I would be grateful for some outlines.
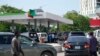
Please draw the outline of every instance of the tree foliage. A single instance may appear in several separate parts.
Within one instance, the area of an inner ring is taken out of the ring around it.
[[[26,12],[21,9],[17,9],[17,8],[6,5],[2,5],[0,8],[0,16],[1,14],[5,14],[18,13],[24,13]],[[10,29],[11,23],[6,22],[2,22],[1,20],[0,25],[0,31],[10,31]],[[17,28],[18,29],[22,32],[23,31],[25,31],[25,27],[19,24],[16,24]]]
[[[0,31],[5,31],[3,32],[7,31],[11,31],[9,29],[11,28],[9,26],[11,25],[9,23],[0,21]]]
[[[66,24],[61,25],[60,29],[63,31],[78,30],[82,31],[86,31],[90,30],[89,23],[89,18],[85,16],[79,14],[75,11],[74,10],[72,11],[67,12],[64,16],[64,18],[68,18],[72,20],[73,20],[74,24],[73,22],[73,25],[64,25]],[[61,29],[61,27],[62,27],[62,28]],[[63,29],[64,29],[65,30],[63,30]]]
[[[17,9],[17,8],[6,5],[2,5],[0,8],[0,12],[1,14],[8,13],[26,13],[21,9]]]

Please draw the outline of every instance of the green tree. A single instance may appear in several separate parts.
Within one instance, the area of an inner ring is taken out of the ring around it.
[[[17,8],[6,5],[2,5],[0,8],[0,15],[3,14],[1,15],[6,14],[14,14],[12,13],[16,14],[20,13],[24,13],[26,12],[21,9],[17,9]],[[11,23],[5,22],[0,22],[0,31],[10,31],[10,29]],[[19,24],[16,24],[17,28],[22,32],[23,31],[25,31],[25,27]]]
[[[50,27],[50,32],[56,32],[57,28],[56,29],[56,25],[52,25],[54,26]]]
[[[4,31],[10,31],[10,24],[6,22],[0,22],[0,29],[1,33],[2,31],[6,32]]]
[[[2,5],[0,8],[0,13],[4,13],[2,14],[9,13],[24,13],[26,12],[21,9],[17,9],[17,8],[6,5]]]
[[[26,32],[27,31],[25,25],[20,24],[16,24],[16,29],[20,31],[21,32]]]
[[[72,11],[67,12],[64,16],[64,18],[68,18],[72,20],[73,20],[73,25],[64,25],[66,24],[61,25],[61,28],[59,28],[63,31],[67,31],[74,30],[86,31],[90,30],[89,23],[89,18],[85,16],[79,14],[75,11],[74,10]]]

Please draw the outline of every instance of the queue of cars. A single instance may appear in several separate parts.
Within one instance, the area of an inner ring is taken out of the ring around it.
[[[54,47],[50,46],[52,45],[40,44],[38,43],[39,39],[38,38],[39,34],[33,33],[24,33],[20,35],[19,38],[21,42],[22,48],[25,53],[25,56],[57,56],[57,52]],[[90,48],[88,41],[88,40],[84,32],[80,31],[72,31],[70,32],[65,33],[67,32],[63,33],[65,34],[60,34],[62,35],[66,34],[67,38],[63,45],[63,46],[65,49],[65,56],[75,56],[73,55],[78,56],[89,56],[89,46]],[[13,33],[9,32],[0,32],[0,56],[11,56],[11,43],[12,37],[15,35]],[[47,36],[44,32],[44,35],[43,36]],[[31,37],[35,37],[33,38],[31,40]],[[42,36],[42,35],[41,33],[40,36]],[[59,34],[58,35],[59,37]],[[28,36],[29,35],[31,36]]]
[[[19,38],[20,42],[21,40],[21,45],[23,50],[25,54],[25,56],[57,56],[57,51],[53,48],[55,47],[49,46],[51,45],[40,44],[36,42],[33,42],[33,40],[26,36],[22,35],[20,35]],[[12,56],[11,53],[11,43],[12,37],[15,35],[13,33],[7,32],[0,32],[0,56]],[[35,40],[34,39],[34,41],[35,41]]]

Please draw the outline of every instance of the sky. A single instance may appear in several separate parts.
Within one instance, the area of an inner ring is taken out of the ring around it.
[[[25,10],[23,11],[28,11],[30,9],[35,9],[42,8],[45,12],[49,12],[54,14],[62,16],[68,11],[74,10],[79,11],[80,9],[80,0],[0,0],[0,5],[2,5],[6,4],[10,6],[16,7],[17,8]]]

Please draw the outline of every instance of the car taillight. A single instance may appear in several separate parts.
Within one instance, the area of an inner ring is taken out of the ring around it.
[[[68,44],[64,44],[64,48],[71,48],[71,45],[67,43]]]
[[[86,42],[84,46],[84,48],[89,48],[91,46]]]

